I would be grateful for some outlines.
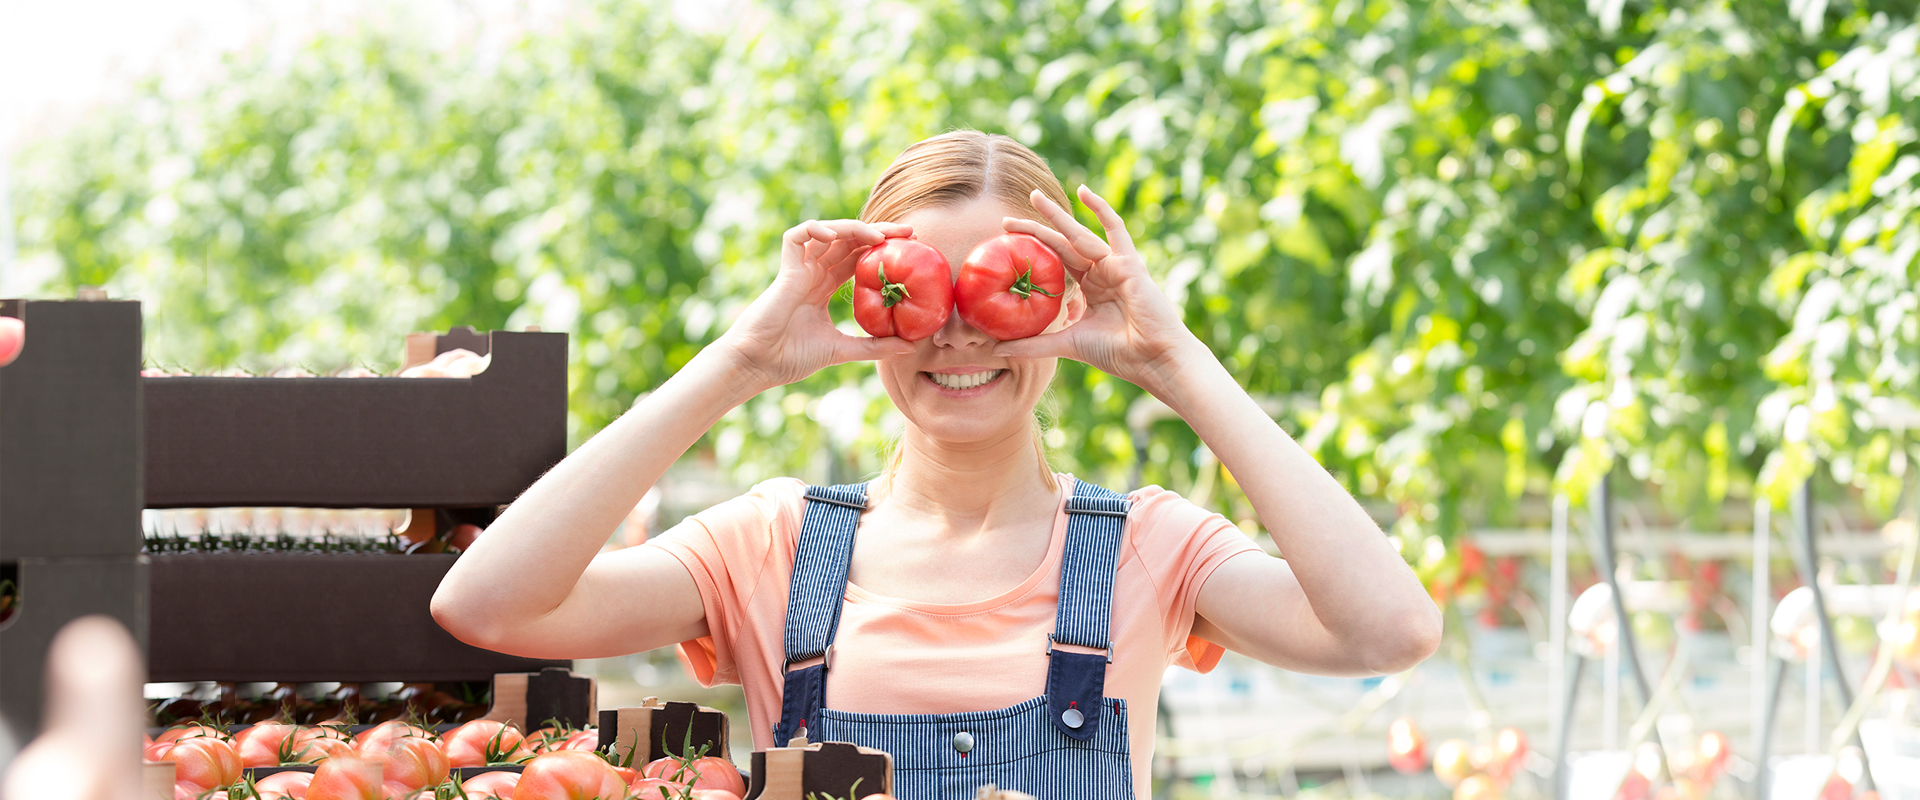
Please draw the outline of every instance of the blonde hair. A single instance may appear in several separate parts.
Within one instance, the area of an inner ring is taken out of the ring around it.
[[[953,207],[987,195],[998,200],[1012,212],[1052,226],[1032,208],[1031,193],[1037,190],[1064,210],[1072,208],[1066,192],[1043,158],[1010,136],[958,129],[924,140],[906,148],[878,178],[858,217],[865,222],[896,221],[910,212],[926,208]],[[1050,389],[1037,407],[1032,432],[1042,480],[1050,490],[1059,490],[1043,439],[1052,417]],[[889,482],[902,459],[902,449],[896,441],[887,457],[880,479]],[[1069,276],[1068,299],[1077,288]]]

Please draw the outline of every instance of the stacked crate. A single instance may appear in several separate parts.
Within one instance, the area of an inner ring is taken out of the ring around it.
[[[458,346],[492,357],[488,369],[470,378],[351,378],[141,377],[141,311],[138,301],[0,301],[0,313],[26,321],[27,345],[17,361],[0,370],[0,575],[18,583],[20,608],[0,629],[0,709],[22,740],[38,730],[43,692],[43,661],[53,634],[76,617],[102,612],[125,622],[148,654],[149,681],[306,682],[482,682],[499,673],[531,672],[568,662],[520,658],[475,648],[455,640],[431,620],[428,601],[456,554],[193,552],[142,554],[141,512],[147,508],[292,507],[413,509],[412,533],[457,521],[487,522],[565,454],[567,336],[559,333],[476,333],[469,329],[408,337],[409,363]]]
[[[142,447],[141,316],[139,303],[123,301],[0,301],[0,315],[22,319],[29,335],[17,361],[0,369],[0,575],[17,582],[19,605],[12,619],[0,626],[0,710],[20,741],[39,729],[44,693],[44,659],[53,636],[71,619],[102,613],[122,621],[143,645],[148,634],[147,591],[150,564],[142,554],[143,456]]]

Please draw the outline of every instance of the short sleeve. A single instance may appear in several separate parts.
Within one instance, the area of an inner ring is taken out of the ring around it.
[[[1224,647],[1192,634],[1199,593],[1214,570],[1231,558],[1251,552],[1264,554],[1255,542],[1224,516],[1200,507],[1173,492],[1150,485],[1129,494],[1133,502],[1129,517],[1129,545],[1155,585],[1163,615],[1167,652],[1171,664],[1204,673],[1211,670],[1225,653]]]
[[[678,645],[678,656],[691,675],[703,686],[740,683],[735,656],[736,646],[748,623],[751,602],[785,527],[783,519],[804,492],[804,483],[790,478],[765,481],[745,494],[702,511],[642,545],[661,549],[683,563],[698,588],[710,635]]]

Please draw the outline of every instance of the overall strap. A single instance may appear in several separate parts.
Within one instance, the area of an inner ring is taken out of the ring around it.
[[[817,717],[824,704],[824,688],[828,664],[826,658],[834,638],[843,604],[854,535],[867,498],[865,484],[806,488],[807,501],[794,559],[784,635],[783,696],[781,719],[774,729],[774,742],[784,744]],[[788,669],[795,663],[821,657],[823,662],[796,670]]]
[[[1127,496],[1078,480],[1067,508],[1068,517],[1055,629],[1048,642],[1049,661],[1047,693],[1054,725],[1064,734],[1081,742],[1091,739],[1097,729],[1103,705],[1106,668],[1111,663],[1110,618],[1114,578],[1124,525],[1130,503]],[[1056,643],[1103,650],[1103,654],[1080,653],[1054,649]]]

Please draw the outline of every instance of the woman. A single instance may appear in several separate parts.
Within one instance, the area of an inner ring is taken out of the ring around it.
[[[1076,222],[1060,185],[1039,156],[1009,138],[961,130],[909,147],[877,182],[858,220],[804,222],[786,233],[778,277],[715,344],[532,486],[455,565],[433,599],[435,619],[467,643],[536,658],[610,657],[676,643],[703,684],[742,683],[759,749],[798,735],[879,746],[894,754],[899,797],[966,797],[987,781],[1049,797],[1147,797],[1158,685],[1168,664],[1207,671],[1227,647],[1286,669],[1330,675],[1373,675],[1409,669],[1436,649],[1440,616],[1405,563],[1358,504],[1247,396],[1156,287],[1118,215],[1086,187],[1078,193],[1105,229],[1104,239]],[[698,515],[643,547],[596,555],[601,543],[662,473],[722,416],[759,392],[853,360],[872,360],[906,424],[892,465],[871,485],[817,489],[777,479]],[[844,336],[831,325],[827,302],[871,245],[906,235],[937,248],[957,267],[976,244],[1007,231],[1033,234],[1061,254],[1078,288],[1048,331],[1026,340],[995,342],[956,316],[920,342]],[[1155,486],[1121,497],[1049,470],[1032,414],[1062,357],[1074,358],[1143,387],[1183,416],[1237,480],[1287,559],[1269,558],[1229,522]]]

